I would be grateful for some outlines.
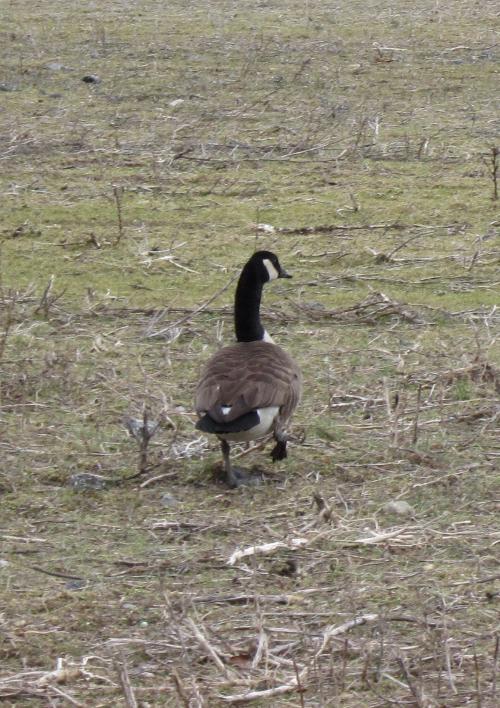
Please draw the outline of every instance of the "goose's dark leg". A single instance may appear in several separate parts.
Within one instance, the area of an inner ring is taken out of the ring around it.
[[[243,485],[252,485],[259,484],[262,480],[258,477],[252,476],[240,468],[233,467],[230,460],[230,446],[228,442],[224,440],[221,440],[221,450],[223,458],[224,470],[227,484],[231,488],[236,488]]]
[[[271,457],[274,462],[287,458],[287,437],[282,425],[280,422],[276,422],[274,431],[273,435],[276,442],[275,446],[271,452]]]
[[[223,458],[224,471],[226,476],[226,481],[230,487],[234,487],[238,486],[237,482],[235,478],[230,459],[230,446],[228,442],[224,440],[221,440],[221,450]]]

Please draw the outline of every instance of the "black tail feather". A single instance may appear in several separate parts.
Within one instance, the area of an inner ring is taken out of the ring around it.
[[[226,422],[219,422],[215,420],[207,413],[197,421],[196,428],[202,432],[214,434],[224,434],[237,433],[249,430],[259,424],[260,420],[258,413],[256,411],[252,411],[234,420]]]

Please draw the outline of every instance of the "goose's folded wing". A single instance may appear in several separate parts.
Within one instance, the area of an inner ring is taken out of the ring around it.
[[[254,410],[275,406],[279,407],[285,420],[290,416],[300,399],[301,385],[300,371],[294,362],[285,351],[276,345],[259,341],[239,344],[223,348],[209,360],[198,385],[196,396],[196,410],[201,415],[207,413],[217,420],[231,421]]]

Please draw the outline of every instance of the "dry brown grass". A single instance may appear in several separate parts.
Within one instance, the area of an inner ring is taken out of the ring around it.
[[[236,704],[373,708],[390,706],[494,708],[499,702],[500,475],[499,470],[499,219],[492,162],[499,124],[495,96],[498,60],[496,3],[400,3],[248,2],[107,2],[95,7],[43,0],[33,3],[10,2],[0,34],[5,76],[1,79],[0,150],[4,203],[0,277],[0,701],[10,706],[219,706]],[[229,491],[216,481],[217,444],[195,433],[191,401],[198,372],[211,351],[231,337],[231,297],[238,269],[255,246],[274,248],[295,280],[267,288],[263,312],[269,329],[293,354],[305,372],[304,400],[294,422],[290,460],[272,469],[265,446],[234,450],[244,464],[263,467],[267,480],[261,487]],[[89,85],[80,79],[92,73],[102,80]]]

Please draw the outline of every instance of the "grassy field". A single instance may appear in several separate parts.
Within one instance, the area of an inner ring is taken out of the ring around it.
[[[492,708],[500,704],[500,406],[500,210],[495,195],[495,148],[500,146],[500,18],[497,1],[399,1],[391,6],[375,0],[330,3],[312,0],[78,2],[4,0],[1,7],[0,145],[2,222],[0,242],[0,699],[6,706],[220,706],[247,701],[256,706],[386,707],[391,706]],[[301,363],[305,395],[293,422],[290,459],[272,467],[269,446],[236,450],[245,464],[266,470],[263,486],[230,491],[217,481],[218,444],[195,431],[192,405],[198,373],[209,355],[231,338],[234,277],[255,248],[272,249],[295,278],[266,288],[263,313],[267,329]],[[127,432],[127,421],[147,417],[160,425],[147,447]]]

